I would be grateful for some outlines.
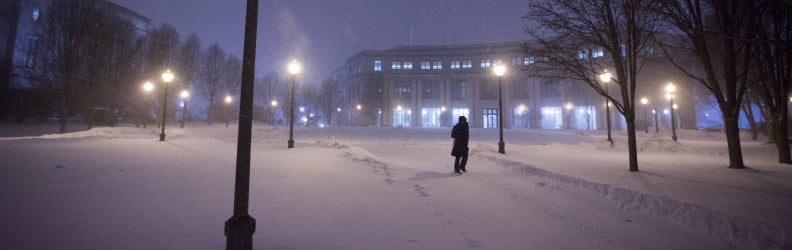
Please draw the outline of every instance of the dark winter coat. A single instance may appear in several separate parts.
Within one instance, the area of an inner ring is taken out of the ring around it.
[[[467,156],[469,151],[468,145],[469,135],[469,131],[468,122],[459,122],[453,127],[451,136],[454,140],[453,146],[451,154],[453,156]]]

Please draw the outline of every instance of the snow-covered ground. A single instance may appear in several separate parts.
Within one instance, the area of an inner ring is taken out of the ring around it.
[[[253,244],[256,249],[466,249],[791,249],[792,245],[792,166],[777,163],[774,146],[745,137],[742,143],[747,170],[729,169],[724,135],[697,131],[679,131],[679,144],[671,141],[668,132],[639,134],[639,172],[628,172],[625,134],[615,133],[615,147],[604,141],[604,131],[505,129],[506,155],[497,154],[497,129],[471,129],[471,155],[467,174],[452,174],[450,129],[349,127],[295,129],[296,148],[287,150],[288,128],[254,125],[250,213],[258,221]],[[159,142],[157,127],[142,129],[127,125],[43,136],[42,131],[55,132],[56,126],[0,124],[0,249],[220,249],[224,247],[223,223],[232,215],[237,126],[189,124],[183,129],[168,125],[166,142]]]

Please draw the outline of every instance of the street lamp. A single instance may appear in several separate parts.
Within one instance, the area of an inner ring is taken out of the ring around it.
[[[607,85],[605,85],[606,94],[605,99],[606,97],[606,108],[607,130],[607,142],[608,140],[611,144],[613,144],[613,140],[611,134],[611,116],[609,107],[610,105],[608,97],[609,95]],[[600,81],[601,81],[606,84],[610,82],[612,75],[605,70],[604,73],[603,73],[599,75]]]
[[[275,110],[278,104],[279,103],[275,100],[273,100],[271,101],[272,111],[272,125],[274,128],[275,124]]]
[[[666,97],[670,100],[671,111],[672,135],[672,140],[676,142],[677,141],[676,128],[676,120],[674,114],[674,103],[673,101],[674,97],[673,93],[676,89],[676,86],[672,84],[674,83],[669,82],[668,85],[666,85],[665,89],[667,93]]]
[[[291,84],[290,113],[290,117],[289,121],[290,125],[289,132],[288,148],[293,148],[294,146],[293,132],[295,107],[295,82],[296,76],[299,72],[301,67],[297,61],[293,60],[288,66],[288,70],[291,75]]]
[[[573,107],[574,107],[572,103],[570,102],[568,102],[565,106],[565,107],[567,111],[567,129],[571,129],[572,127],[572,119],[571,115]]]
[[[505,155],[505,144],[503,140],[503,107],[502,88],[503,76],[507,68],[502,64],[497,64],[493,70],[499,80],[498,88],[499,108],[498,112],[499,120],[498,124],[499,128],[499,142],[498,144],[499,148],[498,152]]]
[[[174,75],[169,71],[171,70],[165,70],[167,71],[162,74],[162,78],[164,82],[165,87],[164,90],[164,99],[162,105],[162,117],[161,122],[162,120],[161,128],[160,141],[164,141],[165,139],[165,128],[166,112],[167,102],[168,88],[168,84],[174,79]]]
[[[359,103],[356,107],[357,113],[357,125],[360,126],[359,119],[360,121],[360,114],[362,107]]]
[[[182,99],[182,104],[183,108],[181,118],[181,124],[180,128],[184,128],[185,121],[185,117],[187,110],[187,108],[186,101],[189,96],[189,92],[187,90],[183,90],[180,94],[180,95]]]
[[[148,95],[146,95],[145,105],[145,109],[143,113],[145,113],[145,117],[142,113],[141,118],[143,125],[144,130],[147,126],[147,122],[149,114],[149,102]],[[154,87],[154,85],[150,82],[145,82],[143,86],[143,90],[147,93],[145,94],[151,93]]]
[[[227,95],[224,100],[225,100],[226,104],[227,104],[226,108],[226,112],[225,119],[226,127],[230,126],[229,125],[229,113],[232,101],[233,101],[233,98],[229,95]]]
[[[647,112],[647,105],[649,100],[645,97],[643,97],[640,101],[644,106],[644,118],[645,128],[645,132],[648,133],[648,129]]]

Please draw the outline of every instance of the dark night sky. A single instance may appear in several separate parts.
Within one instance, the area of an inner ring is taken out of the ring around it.
[[[331,76],[334,69],[343,64],[348,57],[362,50],[373,49],[386,49],[401,45],[423,45],[468,44],[524,40],[528,37],[522,30],[525,22],[520,18],[528,12],[527,0],[365,0],[260,0],[256,69],[257,78],[270,71],[286,75],[285,65],[294,57],[303,63],[305,82],[318,83]],[[150,18],[156,27],[166,21],[176,27],[183,39],[193,31],[199,35],[204,49],[215,41],[229,53],[241,58],[243,41],[244,17],[246,0],[111,0],[117,3]]]

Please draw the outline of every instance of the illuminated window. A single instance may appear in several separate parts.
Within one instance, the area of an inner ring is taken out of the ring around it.
[[[393,126],[396,127],[410,127],[411,125],[411,110],[408,108],[403,108],[400,106],[393,110]]]
[[[378,60],[374,61],[374,71],[382,71],[382,62]]]
[[[403,69],[408,70],[412,69],[412,62],[410,61],[404,61],[403,64]]]
[[[402,65],[400,61],[392,61],[392,65],[391,69],[393,69],[397,70],[402,68]]]
[[[529,65],[534,63],[535,61],[534,62],[534,57],[532,56],[527,57],[523,58],[523,65]]]
[[[462,68],[465,69],[471,69],[472,67],[472,60],[464,60],[462,63]]]
[[[422,61],[421,64],[421,69],[423,70],[427,70],[431,68],[431,65],[429,61]]]
[[[442,69],[442,61],[433,61],[432,64],[432,69],[433,69],[437,70]]]
[[[492,60],[490,59],[482,59],[481,62],[481,68],[488,68],[492,66]]]
[[[458,117],[461,116],[465,116],[468,120],[468,122],[472,122],[472,117],[470,117],[469,113],[469,109],[465,108],[453,108],[452,111],[452,115],[453,119],[455,122],[458,121]]]
[[[423,108],[422,111],[422,127],[440,127],[441,125],[441,116],[442,112],[440,108]]]
[[[453,69],[460,69],[461,65],[460,61],[451,61],[450,64],[450,68]]]
[[[592,56],[593,58],[602,57],[604,56],[603,49],[602,47],[599,48],[592,51]]]
[[[498,128],[498,114],[497,109],[483,109],[482,111],[483,117],[482,124],[484,128]]]

